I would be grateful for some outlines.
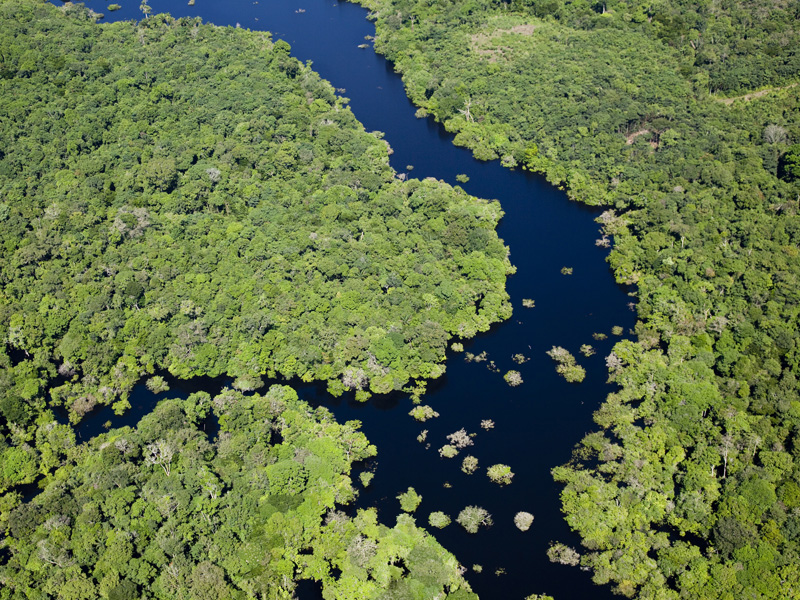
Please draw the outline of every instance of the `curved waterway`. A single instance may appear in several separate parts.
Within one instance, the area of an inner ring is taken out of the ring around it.
[[[551,540],[579,547],[579,539],[570,532],[559,512],[559,487],[551,480],[550,469],[567,461],[575,443],[594,427],[591,416],[609,391],[604,360],[614,342],[612,325],[631,329],[635,320],[627,291],[615,284],[604,259],[607,252],[594,246],[598,235],[597,212],[575,203],[541,177],[474,160],[469,152],[452,146],[452,137],[431,119],[419,120],[389,62],[362,45],[375,30],[361,6],[330,0],[197,0],[193,7],[184,0],[150,0],[153,12],[169,12],[175,16],[199,16],[212,23],[267,31],[289,43],[296,58],[314,63],[312,67],[350,99],[353,112],[368,130],[382,130],[395,153],[390,158],[395,169],[417,178],[434,177],[455,185],[457,173],[470,177],[462,187],[475,196],[500,200],[506,214],[498,228],[519,271],[507,281],[514,308],[514,317],[464,345],[475,355],[485,351],[501,372],[491,372],[485,363],[466,363],[462,354],[449,354],[446,375],[432,384],[423,400],[442,416],[422,425],[406,415],[412,406],[407,397],[395,396],[358,404],[352,398],[332,399],[317,385],[298,385],[301,398],[329,407],[340,421],[359,419],[367,436],[378,448],[372,485],[361,493],[356,507],[377,506],[381,520],[391,526],[400,510],[396,495],[412,486],[424,497],[415,517],[426,528],[429,513],[441,510],[454,517],[467,505],[483,506],[493,515],[494,525],[471,536],[456,524],[430,532],[468,568],[467,578],[483,599],[521,599],[530,594],[550,594],[558,600],[613,598],[609,588],[594,586],[587,572],[550,563],[545,554]],[[117,419],[106,409],[91,415],[77,427],[83,440],[102,430],[102,424],[134,425],[156,402],[141,384],[133,392],[131,412]],[[569,349],[588,372],[583,384],[569,384],[556,374],[553,361],[544,353],[556,344]],[[440,458],[437,449],[446,443],[445,435],[463,428],[475,435],[474,444],[455,459]],[[515,474],[512,484],[501,488],[487,479],[484,468],[495,463],[509,464]],[[174,382],[178,396],[200,387],[214,393],[224,381]],[[107,13],[107,20],[140,19],[139,4],[130,0],[119,12]],[[536,516],[532,528],[524,533],[515,528],[512,517],[522,509]],[[472,476],[460,472],[461,459],[467,452],[479,458],[481,468]],[[501,378],[508,369],[519,370],[525,383],[512,389]],[[298,589],[301,600],[321,597],[316,586],[305,584]],[[577,352],[581,344],[593,344],[598,354],[587,359]],[[511,360],[517,352],[531,359],[519,366]],[[482,419],[494,420],[494,430],[481,429]],[[415,439],[426,428],[429,446]],[[524,297],[535,300],[535,308],[522,307]],[[609,334],[608,340],[594,341],[594,332]],[[560,273],[564,266],[573,268],[572,276]]]

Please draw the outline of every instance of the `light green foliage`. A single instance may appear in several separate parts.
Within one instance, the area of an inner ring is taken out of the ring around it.
[[[573,273],[573,269],[572,267],[568,267],[564,266],[566,267],[562,267],[561,271],[560,271],[562,275],[572,275]]]
[[[400,502],[401,509],[406,512],[411,513],[415,512],[422,500],[422,497],[415,491],[413,487],[409,487],[408,490],[398,495],[397,498]]]
[[[359,479],[364,487],[368,487],[374,477],[374,473],[367,471],[365,471],[359,474]]]
[[[585,369],[576,363],[574,356],[563,347],[555,346],[546,353],[557,363],[556,371],[569,382],[582,382],[585,377]]]
[[[378,523],[375,510],[359,511],[353,520],[335,507],[354,497],[349,476],[352,463],[372,456],[375,451],[352,423],[339,426],[325,408],[310,409],[290,387],[274,386],[264,395],[244,396],[228,389],[213,400],[222,429],[215,442],[187,418],[182,401],[164,400],[134,428],[115,429],[71,450],[65,464],[32,501],[2,509],[8,531],[3,559],[3,598],[27,595],[26,590],[58,590],[59,597],[92,598],[281,598],[294,589],[294,578],[320,580],[326,597],[346,598],[345,590],[359,588],[359,598],[377,598],[398,587],[418,589],[422,597],[433,597],[460,589],[474,599],[458,571],[458,563],[410,519],[401,517],[393,530]],[[143,459],[154,440],[165,440],[175,448],[171,473],[147,466]],[[397,556],[405,556],[406,575],[393,565]]]
[[[466,506],[459,514],[456,521],[470,533],[476,533],[481,526],[492,526],[492,520],[491,515],[484,508],[476,506]]]
[[[446,458],[453,458],[459,454],[459,450],[455,445],[447,444],[439,449],[439,453],[441,457]]]
[[[477,470],[478,466],[478,459],[471,455],[469,455],[463,458],[461,469],[464,473],[469,474],[473,474]]]
[[[168,384],[162,376],[156,375],[147,379],[146,383],[147,389],[156,394],[166,392],[170,389]]]
[[[612,326],[611,331],[612,335],[618,336],[622,335],[624,330],[623,327],[619,326]]]
[[[492,481],[501,485],[505,485],[510,484],[514,474],[508,465],[500,464],[496,464],[490,466],[487,470],[487,475]]]
[[[462,174],[457,174],[456,176],[456,180],[461,183],[467,183],[470,179],[468,175]]]
[[[580,351],[584,356],[588,357],[593,356],[596,352],[596,351],[592,345],[588,344],[584,344],[580,346]]]
[[[409,413],[416,421],[424,422],[428,420],[439,416],[439,413],[433,410],[431,406],[425,405],[418,405],[413,408]]]
[[[464,347],[462,343],[458,342],[453,342],[451,345],[451,350],[454,352],[459,352],[459,353],[464,351]]]
[[[429,524],[434,527],[441,529],[447,526],[451,523],[451,518],[446,514],[440,511],[435,511],[429,515]]]
[[[241,391],[259,389],[263,376],[325,381],[335,395],[352,389],[359,400],[400,389],[421,390],[424,380],[441,376],[449,337],[469,338],[512,313],[504,287],[511,265],[494,229],[503,213],[497,203],[479,200],[440,182],[395,179],[381,136],[367,133],[327,82],[291,56],[285,41],[271,42],[270,35],[153,14],[143,21],[95,25],[80,4],[67,4],[62,11],[45,2],[1,0],[0,131],[5,144],[0,155],[0,287],[0,336],[21,359],[12,365],[6,351],[0,352],[0,436],[9,433],[9,422],[28,428],[49,403],[67,407],[75,421],[97,404],[112,404],[119,413],[127,409],[129,391],[143,377],[163,369],[178,378],[229,375]]]
[[[515,387],[521,385],[523,382],[520,372],[515,370],[510,370],[502,377],[510,386]]]

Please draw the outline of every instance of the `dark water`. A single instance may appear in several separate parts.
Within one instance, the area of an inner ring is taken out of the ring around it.
[[[537,176],[474,160],[469,152],[452,146],[450,136],[431,120],[418,120],[391,65],[368,49],[357,48],[374,29],[361,6],[327,0],[199,0],[192,8],[183,0],[150,0],[154,12],[170,12],[175,16],[199,16],[216,24],[267,30],[290,43],[295,56],[308,62],[347,97],[357,118],[370,130],[382,130],[395,151],[391,162],[398,172],[413,164],[413,177],[432,176],[456,184],[455,174],[467,174],[471,181],[461,186],[472,195],[500,200],[506,215],[498,228],[519,271],[507,283],[514,307],[514,317],[464,345],[472,353],[486,352],[501,371],[493,374],[484,364],[465,363],[461,354],[450,354],[445,377],[433,383],[423,401],[442,415],[422,425],[405,415],[412,406],[406,397],[390,397],[359,405],[350,399],[331,399],[316,385],[298,385],[302,398],[330,407],[339,420],[360,419],[367,437],[379,448],[374,480],[359,498],[358,507],[377,506],[382,521],[392,525],[400,507],[395,495],[412,485],[424,498],[417,512],[418,524],[427,526],[429,512],[440,510],[454,517],[467,505],[484,506],[493,516],[495,525],[472,536],[456,524],[431,533],[466,566],[483,565],[482,573],[467,572],[468,580],[483,599],[522,598],[531,593],[548,593],[558,600],[613,597],[608,589],[592,585],[588,572],[549,563],[545,554],[551,539],[578,547],[578,539],[569,530],[559,513],[559,487],[551,480],[550,469],[567,461],[574,444],[594,427],[590,416],[609,391],[603,359],[614,343],[611,326],[633,327],[634,317],[626,291],[615,284],[604,260],[606,251],[596,248],[597,212],[568,201],[564,194]],[[588,372],[582,384],[568,384],[555,373],[554,364],[544,353],[555,344],[568,348]],[[445,436],[463,427],[475,434],[475,445],[454,459],[441,459],[436,450],[446,443]],[[113,425],[132,424],[154,404],[154,398],[140,385],[132,398],[133,410]],[[501,488],[487,479],[484,468],[497,462],[510,465],[515,475],[512,485]],[[101,430],[111,413],[102,410],[79,427],[83,439]],[[523,509],[536,515],[532,528],[523,534],[514,527],[513,515]],[[126,0],[121,11],[107,14],[107,18],[126,19],[142,17],[136,1]],[[461,458],[467,453],[478,457],[481,469],[471,476],[460,472]],[[521,372],[525,384],[510,389],[500,375],[513,368]],[[181,384],[177,396],[205,386],[212,394],[222,381]],[[299,596],[305,600],[320,596],[314,585],[302,585]],[[599,351],[591,359],[581,356],[577,349],[587,342]],[[422,429],[428,429],[429,449],[415,440]],[[522,352],[530,361],[517,367],[510,356]],[[486,432],[479,426],[482,419],[494,419],[495,428]],[[609,333],[608,341],[594,342],[592,332]],[[535,299],[535,309],[522,308],[522,298]],[[561,275],[563,265],[574,268],[573,276]],[[106,7],[95,2],[89,5],[99,11]]]

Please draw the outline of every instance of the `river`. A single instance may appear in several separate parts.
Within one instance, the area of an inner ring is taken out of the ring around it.
[[[318,385],[297,385],[301,398],[329,407],[339,420],[360,419],[367,437],[378,447],[374,481],[359,497],[357,507],[377,506],[381,520],[391,526],[400,508],[395,496],[412,485],[424,498],[416,515],[419,524],[427,527],[427,515],[440,509],[454,518],[465,505],[481,505],[493,515],[494,525],[471,536],[455,523],[443,530],[428,529],[469,569],[465,576],[482,599],[521,599],[530,594],[550,594],[558,600],[614,598],[608,588],[593,586],[588,572],[550,563],[545,554],[550,541],[561,541],[578,548],[580,543],[560,516],[559,487],[551,480],[550,469],[567,461],[575,443],[594,428],[591,416],[610,390],[604,360],[616,339],[611,333],[612,326],[633,327],[635,320],[627,290],[615,284],[604,259],[608,251],[595,246],[598,212],[566,199],[566,195],[538,176],[474,160],[469,152],[452,146],[452,137],[430,119],[417,119],[392,66],[370,48],[359,48],[375,30],[360,6],[331,0],[198,0],[192,7],[184,0],[151,0],[152,13],[169,12],[175,16],[199,16],[212,23],[267,31],[291,44],[293,54],[313,67],[351,100],[352,111],[368,130],[382,130],[395,153],[390,158],[395,169],[418,178],[434,177],[456,185],[456,174],[466,174],[470,180],[460,186],[473,195],[500,200],[506,214],[498,228],[519,271],[507,281],[515,312],[510,320],[466,343],[464,349],[475,354],[486,351],[501,373],[491,372],[484,363],[466,363],[462,354],[450,353],[446,375],[432,384],[423,400],[442,416],[421,425],[408,416],[410,400],[400,395],[357,404],[350,398],[332,399]],[[95,434],[108,419],[115,425],[134,424],[155,402],[142,384],[133,392],[131,412],[115,420],[108,408],[90,415],[77,428],[83,440]],[[568,348],[588,372],[583,384],[569,384],[556,374],[553,361],[544,353],[556,344]],[[437,449],[446,443],[445,436],[463,427],[475,435],[475,445],[454,459],[440,458]],[[495,463],[509,464],[515,474],[512,485],[500,487],[487,479],[484,468]],[[138,3],[129,0],[120,11],[106,12],[106,20],[141,19]],[[213,393],[223,382],[174,382],[177,395],[203,386]],[[471,476],[460,472],[461,458],[467,452],[479,458],[481,469]],[[512,517],[521,509],[536,517],[529,532],[518,531]],[[525,383],[512,389],[501,378],[508,369],[519,370]],[[301,600],[321,597],[315,585],[304,584],[298,589]],[[593,344],[598,354],[587,359],[577,352],[581,344]],[[428,429],[429,448],[415,440],[422,429]],[[530,361],[517,366],[510,357],[522,352]],[[481,429],[482,419],[494,420],[494,430]],[[522,298],[535,299],[535,308],[523,308]],[[594,341],[595,331],[610,335],[606,341]],[[573,268],[572,276],[560,273],[564,266]],[[482,573],[475,572],[471,565],[482,565]],[[89,3],[98,12],[106,7]]]

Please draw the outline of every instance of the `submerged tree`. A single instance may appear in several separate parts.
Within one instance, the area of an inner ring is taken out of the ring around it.
[[[400,502],[401,508],[403,511],[411,513],[417,509],[423,498],[417,493],[413,487],[409,487],[407,491],[400,494],[396,497]]]
[[[441,529],[447,526],[451,523],[451,518],[446,514],[440,511],[435,511],[429,515],[429,524],[434,527]]]
[[[476,506],[466,506],[459,514],[456,521],[470,533],[476,533],[481,526],[491,526],[493,522],[490,514],[484,508]]]
[[[469,474],[473,474],[477,470],[478,466],[478,459],[472,455],[468,455],[463,459],[461,469],[464,473]]]
[[[502,464],[497,464],[490,466],[487,470],[487,475],[492,481],[501,485],[506,485],[510,484],[514,474],[508,465]]]
[[[530,512],[521,511],[516,514],[514,518],[514,522],[518,529],[524,532],[528,530],[531,526],[534,520],[534,517]]]
[[[561,375],[569,382],[580,382],[584,380],[586,372],[584,368],[577,364],[573,355],[563,347],[554,346],[547,354],[557,363],[556,371]]]
[[[512,387],[516,387],[522,384],[523,380],[521,375],[519,371],[513,370],[509,370],[503,377],[506,382]]]

